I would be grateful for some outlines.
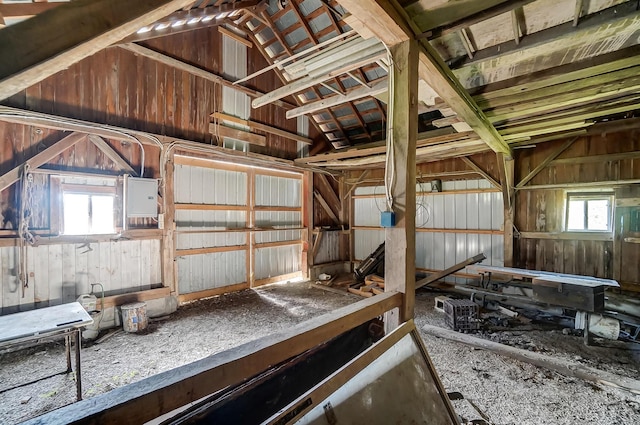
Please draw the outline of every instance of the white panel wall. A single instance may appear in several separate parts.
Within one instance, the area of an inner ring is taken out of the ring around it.
[[[223,55],[222,68],[223,73],[229,80],[234,80],[242,78],[247,75],[247,47],[235,40],[223,35],[222,42]],[[237,90],[227,87],[222,87],[222,111],[227,114],[235,116],[244,119],[249,119],[250,115],[250,103],[251,99],[245,94]],[[224,138],[224,147],[244,151],[249,151],[249,144],[241,141],[229,138]],[[246,126],[242,126],[235,123],[228,122],[224,124],[246,130],[250,130]]]
[[[486,179],[443,182],[443,194],[418,194],[416,201],[416,227],[428,229],[483,230],[502,230],[503,220],[502,192],[455,193],[456,190],[461,191],[493,188]],[[503,236],[498,234],[417,231],[416,236],[416,268],[443,270],[483,251],[487,258],[483,263],[496,266],[503,266]],[[358,198],[354,200],[355,208],[354,212],[355,226],[380,227],[380,211],[384,209],[384,187],[363,187],[355,189],[355,195],[381,195],[371,198]],[[374,230],[355,229],[354,234],[355,259],[363,260],[384,240],[384,229]],[[423,185],[417,185],[417,191],[429,190]]]
[[[247,173],[241,172],[176,164],[175,170],[175,203],[232,206],[247,206]],[[206,232],[213,230],[221,230],[247,227],[247,212],[232,210],[185,210],[177,209],[176,214],[176,242],[178,250],[244,245],[248,243],[246,232]],[[245,249],[225,252],[178,256],[176,260],[179,294],[185,294],[223,287],[247,281],[246,270],[246,259],[247,253]]]
[[[161,283],[161,257],[159,240],[128,240],[81,244],[66,244],[44,245],[27,248],[29,283],[23,294],[18,278],[19,264],[18,247],[0,247],[0,285],[2,289],[0,296],[0,304],[3,314],[39,307],[75,301],[79,295],[91,292],[91,283],[102,283],[107,295],[145,290]]]
[[[276,176],[270,176],[257,174],[255,182],[255,206],[294,208],[301,208],[301,179],[297,176],[291,178]],[[255,279],[262,279],[301,271],[301,244],[255,249]],[[255,227],[302,228],[302,217],[300,211],[255,211]],[[301,230],[278,230],[256,233],[255,240],[257,244],[273,242],[294,241],[301,240]]]

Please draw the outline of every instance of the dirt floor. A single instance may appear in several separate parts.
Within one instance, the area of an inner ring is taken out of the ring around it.
[[[291,283],[231,294],[192,303],[183,307],[166,319],[152,322],[148,333],[144,335],[117,333],[100,343],[87,346],[82,353],[82,380],[84,397],[89,398],[149,376],[230,348],[359,300],[357,296],[336,294],[309,287],[309,283]],[[491,353],[423,334],[423,338],[447,391],[460,391],[497,424],[640,424],[640,396],[608,387],[602,387]],[[529,326],[498,332],[484,332],[482,336],[499,342],[572,360],[635,379],[640,372],[640,346],[610,342],[604,347],[584,346],[580,336],[564,335],[560,328]],[[0,424],[13,424],[73,402],[75,398],[75,384],[72,376],[62,374],[36,383],[0,393]],[[64,351],[61,343],[0,355],[0,391],[65,368]],[[433,294],[420,291],[416,299],[416,324],[419,330],[425,323],[445,327],[443,314],[433,309]],[[460,414],[468,418],[480,418],[467,401],[456,401],[454,405]]]

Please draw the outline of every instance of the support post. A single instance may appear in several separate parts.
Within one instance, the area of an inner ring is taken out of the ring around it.
[[[497,153],[497,159],[503,196],[504,214],[504,267],[513,267],[514,221],[514,207],[515,201],[514,178],[514,160],[501,153]]]
[[[393,141],[391,151],[386,154],[392,155],[393,169],[393,183],[390,188],[393,199],[393,211],[395,215],[395,226],[386,229],[385,238],[385,291],[396,291],[403,294],[403,302],[400,310],[394,309],[386,314],[385,321],[387,332],[399,326],[399,324],[413,318],[415,293],[415,234],[416,166],[417,112],[418,46],[416,40],[408,40],[391,47],[393,62],[393,86],[389,88],[393,102],[393,111],[389,118],[388,124],[391,128]]]
[[[168,159],[161,166],[165,167],[165,172],[163,186],[163,198],[164,202],[162,250],[162,278],[164,287],[169,287],[174,294],[179,296],[178,289],[175,277],[176,276],[175,263],[175,213],[174,190],[174,156],[172,152]]]
[[[312,249],[313,245],[314,213],[313,208],[314,203],[313,186],[313,173],[306,170],[303,174],[302,186],[303,214],[303,225],[306,229],[302,232],[303,246],[301,262],[303,276],[307,279],[311,279],[310,271],[314,263],[314,257],[315,251]]]

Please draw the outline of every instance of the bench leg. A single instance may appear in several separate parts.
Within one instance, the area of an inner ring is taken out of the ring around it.
[[[71,360],[71,335],[70,333],[65,336],[65,346],[66,356],[67,368],[66,372],[69,373],[72,371]]]
[[[82,400],[82,394],[81,373],[81,360],[80,356],[81,344],[81,339],[80,337],[81,333],[80,329],[75,329],[74,333],[75,345],[75,352],[76,374],[77,396],[78,401]]]

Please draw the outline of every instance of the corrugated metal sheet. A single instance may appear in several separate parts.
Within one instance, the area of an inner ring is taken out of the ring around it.
[[[222,246],[243,245],[247,243],[245,233],[239,232],[199,233],[178,233],[182,230],[194,231],[197,230],[222,230],[228,228],[246,228],[246,212],[242,211],[210,211],[188,210],[178,210],[176,213],[176,226],[178,231],[177,238],[177,249],[186,249]]]
[[[503,221],[502,192],[488,192],[490,193],[444,194],[418,194],[416,201],[416,226],[420,228],[501,230]],[[503,266],[503,235],[464,233],[416,232],[416,267],[421,268],[442,270],[483,251],[488,258],[483,263],[498,266]],[[358,198],[354,200],[354,217],[356,226],[379,226],[379,210],[384,207],[384,187],[360,187],[355,189],[355,195],[381,195],[375,198]],[[354,230],[355,259],[363,260],[384,240],[384,230]],[[488,189],[492,187],[486,180],[443,181],[443,191],[482,189]],[[426,190],[424,186],[418,185],[417,190]]]
[[[182,294],[191,293],[241,283],[246,281],[246,251],[236,251],[185,256],[176,258],[179,291]]]
[[[258,174],[255,181],[256,195],[255,204],[258,206],[272,206],[297,207],[301,207],[301,178],[293,176],[290,178],[262,175]]]
[[[300,271],[301,257],[302,248],[300,244],[295,245],[257,249],[255,252],[255,279],[262,279],[296,272]]]
[[[177,203],[217,205],[247,205],[247,173],[194,166],[176,165],[175,172],[175,198]],[[240,232],[200,233],[179,233],[183,231],[218,230],[232,228],[247,228],[247,215],[245,211],[220,210],[176,210],[176,227],[178,231],[176,238],[177,249],[185,249],[242,245],[248,243],[246,233]],[[246,281],[246,250],[220,253],[201,254],[178,257],[176,261],[178,269],[178,286],[180,293],[188,293],[225,286]]]
[[[243,78],[247,75],[247,47],[237,41],[222,35],[222,48],[223,52],[222,69],[223,75],[232,80]],[[246,94],[226,86],[222,88],[222,112],[244,119],[249,119],[250,115],[250,99]],[[224,147],[244,151],[249,151],[249,144],[241,141],[229,138],[224,138]],[[235,123],[227,123],[227,125],[247,130],[250,128],[239,125]]]
[[[16,247],[0,247],[0,305],[4,314],[33,308],[36,302],[41,306],[54,305],[75,301],[79,295],[89,293],[91,289],[90,283],[103,283],[106,294],[117,294],[148,289],[153,285],[161,283],[160,240],[143,240],[127,241],[123,240],[84,244],[67,244],[45,245],[27,248],[29,285],[23,298],[21,286],[17,279],[19,255]]]
[[[175,203],[207,204],[228,205],[247,205],[247,174],[243,172],[238,172],[201,167],[189,166],[177,164],[175,167]]]

